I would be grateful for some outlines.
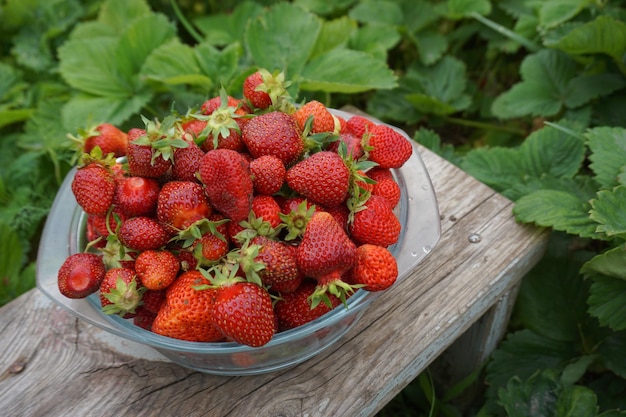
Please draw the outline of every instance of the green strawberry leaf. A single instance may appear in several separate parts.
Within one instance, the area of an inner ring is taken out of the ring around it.
[[[192,19],[193,24],[200,32],[204,34],[206,42],[211,45],[218,46],[228,45],[237,42],[243,44],[244,40],[244,35],[248,22],[253,20],[258,16],[263,13],[263,6],[256,2],[250,1],[244,1],[236,6],[231,13],[226,13],[206,14]]]
[[[591,354],[582,356],[565,366],[562,373],[560,378],[560,382],[564,385],[571,385],[575,384],[586,374],[588,370],[594,363],[598,361],[598,354]]]
[[[589,309],[589,313],[598,319],[601,325],[609,327],[615,331],[626,330],[626,280],[609,277],[607,276],[597,275],[593,277],[594,281],[591,286],[590,295],[588,299]]]
[[[516,321],[520,322],[527,328],[547,338],[562,341],[579,342],[581,329],[585,329],[585,324],[588,320],[587,309],[587,299],[589,292],[590,282],[581,279],[579,274],[580,264],[564,257],[546,256],[527,274],[522,282],[516,304]]]
[[[349,46],[353,49],[371,53],[380,49],[383,53],[383,59],[386,58],[386,52],[396,46],[401,39],[401,35],[396,28],[390,25],[373,23],[364,25],[354,32],[350,41]]]
[[[442,57],[448,48],[449,44],[448,40],[445,36],[434,30],[426,30],[421,32],[417,35],[411,36],[411,39],[415,44],[417,46],[421,63],[427,66],[435,63]]]
[[[505,196],[515,201],[523,196],[539,190],[554,190],[566,192],[577,197],[582,201],[587,201],[595,197],[597,190],[597,184],[587,176],[578,176],[574,178],[559,177],[559,178],[545,175],[538,178],[532,177],[522,177],[519,183],[513,185],[510,189],[502,191]]]
[[[358,29],[357,22],[347,16],[343,16],[336,19],[328,21],[323,21],[320,33],[317,39],[311,54],[311,58],[318,56],[335,48],[347,47],[346,46],[352,34]]]
[[[119,40],[115,53],[116,72],[120,74],[126,82],[130,83],[128,88],[134,90],[138,88],[142,83],[141,78],[137,75],[144,66],[147,59],[155,49],[172,39],[176,33],[176,29],[167,19],[164,15],[158,14],[148,14],[137,19],[131,23],[127,30],[123,32]]]
[[[584,74],[572,79],[568,86],[566,94],[566,106],[570,108],[575,108],[584,105],[597,98],[608,95],[625,87],[626,81],[623,75],[610,73],[601,73],[599,74]]]
[[[58,49],[60,63],[59,68],[60,74],[70,86],[90,94],[104,96],[122,97],[130,93],[129,85],[121,79],[117,73],[115,64],[118,40],[111,38],[92,38],[90,39],[77,39],[66,42]]]
[[[465,109],[471,105],[471,98],[465,93],[466,87],[466,78],[465,63],[451,56],[446,56],[433,66],[427,67],[417,64],[411,66],[406,76],[418,87],[416,93],[406,95],[406,100],[413,104],[418,111],[443,115],[453,113]]]
[[[487,391],[488,397],[494,398],[501,387],[505,387],[512,374],[522,379],[528,378],[540,369],[550,369],[561,370],[573,359],[580,356],[576,346],[570,342],[558,341],[539,335],[530,330],[526,329],[509,334],[492,355],[491,361],[487,364],[485,380],[488,386]]]
[[[558,40],[550,43],[547,46],[559,49],[571,55],[583,55],[600,53],[608,55],[613,58],[616,62],[621,62],[622,57],[626,51],[626,23],[618,20],[608,15],[600,15],[594,20],[574,28],[569,33]]]
[[[421,127],[415,132],[413,139],[428,149],[447,160],[452,162],[456,161],[455,157],[454,148],[451,144],[443,144],[439,135],[435,131]]]
[[[102,122],[108,122],[119,126],[133,115],[139,112],[142,107],[149,103],[153,96],[152,91],[145,90],[128,97],[103,97],[84,94],[80,94],[73,97],[62,107],[63,123],[68,131],[75,131],[86,126]]]
[[[101,7],[98,16],[98,21],[107,26],[111,27],[115,33],[119,34],[126,30],[129,25],[138,18],[148,15],[152,13],[147,1],[143,0],[106,0]]]
[[[379,60],[364,52],[346,49],[334,49],[313,59],[305,66],[299,79],[300,87],[304,90],[312,90],[341,93],[355,93],[375,89],[389,89],[396,86],[396,78],[392,71],[388,68],[385,62]]]
[[[609,126],[626,128],[626,118],[623,117],[622,109],[626,107],[626,95],[622,94],[613,94],[602,98],[602,100],[594,102],[593,107],[593,114],[596,126]]]
[[[552,127],[545,127],[534,132],[527,137],[519,148],[522,161],[522,169],[525,175],[540,177],[544,174],[555,177],[572,177],[579,171],[584,160],[586,151],[583,136],[574,136]],[[575,130],[575,125],[571,127]]]
[[[576,65],[568,56],[557,51],[545,49],[527,56],[521,64],[520,71],[522,82],[516,84],[509,90],[503,93],[495,99],[492,105],[492,111],[495,116],[504,119],[525,116],[554,116],[561,110],[563,103],[560,98],[564,96],[568,88],[569,81],[577,74]]]
[[[171,85],[182,84],[186,84],[198,86],[203,91],[210,90],[213,86],[212,80],[206,76],[202,74],[196,60],[196,55],[192,47],[181,43],[180,39],[174,38],[158,47],[150,54],[143,65],[140,77],[158,81]]]
[[[598,254],[588,261],[583,265],[580,272],[586,277],[592,277],[595,275],[602,275],[626,280],[626,249],[623,244],[621,246],[610,249],[602,253]]]
[[[385,0],[380,1],[366,0],[359,3],[348,11],[348,16],[362,23],[371,23],[391,25],[396,26],[401,25],[404,19],[402,10],[396,2]]]
[[[565,107],[569,109],[579,107],[588,103],[594,99],[608,95],[624,87],[626,83],[621,75],[607,73],[578,75],[576,63],[568,56],[557,51],[545,49],[524,59],[520,71],[523,81],[515,85],[509,90],[497,97],[492,106],[493,114],[501,118],[509,118],[525,116],[554,116]]]
[[[525,381],[516,376],[511,378],[505,387],[499,391],[499,398],[509,417],[525,417],[529,416],[538,417],[597,417],[597,399],[595,394],[591,389],[581,386],[563,386],[558,379],[556,371],[549,369],[537,371]]]
[[[268,10],[249,22],[244,36],[246,48],[258,66],[264,68],[272,72],[276,70],[284,71],[287,78],[294,80],[302,71],[312,52],[321,28],[321,20],[316,16],[298,6],[282,2],[276,4]]]
[[[589,159],[591,161],[590,168],[595,174],[595,178],[605,190],[618,185],[617,179],[620,172],[622,172],[626,164],[626,129],[604,126],[591,129],[585,134],[588,141],[588,145],[591,152]]]
[[[598,354],[602,357],[605,366],[614,373],[622,378],[626,379],[626,363],[624,360],[624,352],[626,352],[626,331],[622,331],[613,333],[607,337],[597,349]]]
[[[400,86],[389,90],[378,90],[374,91],[367,103],[367,112],[377,118],[383,120],[403,122],[407,124],[417,123],[423,115],[417,111],[404,97],[412,91],[409,87]],[[399,83],[402,85],[404,78],[400,78]]]
[[[571,234],[596,239],[604,239],[604,235],[599,235],[596,231],[597,223],[590,219],[588,213],[591,205],[586,201],[582,201],[578,196],[568,192],[551,190],[539,190],[517,199],[513,212],[518,220],[525,223],[533,223],[539,226],[548,227]]]
[[[404,0],[399,2],[402,10],[403,18],[403,24],[406,29],[407,33],[413,35],[425,29],[429,26],[438,21],[441,17],[440,13],[435,8],[434,3],[424,0]],[[411,36],[411,40],[415,40],[415,36]]]
[[[585,386],[579,385],[573,386],[566,386],[560,394],[556,403],[555,416],[562,417],[591,417],[596,416],[598,411],[597,396],[593,390]]]
[[[238,67],[238,61],[241,56],[241,48],[239,44],[235,43],[227,46],[222,49],[218,49],[208,43],[200,43],[194,49],[194,55],[197,63],[202,73],[214,82],[214,88],[218,89],[221,86],[227,86],[237,73]]]
[[[580,13],[588,4],[593,2],[589,0],[560,0],[556,1],[545,1],[541,6],[539,10],[539,22],[542,27],[547,28],[553,28],[571,19]]]
[[[0,261],[0,277],[2,277],[3,285],[0,285],[0,305],[5,304],[16,296],[15,288],[19,285],[20,271],[25,255],[19,236],[9,225],[2,221],[0,224],[0,250],[3,255]]]
[[[473,13],[477,13],[483,15],[488,15],[491,11],[491,2],[488,0],[448,0],[446,13],[449,18],[454,19],[458,19],[469,16]]]
[[[624,209],[626,202],[626,186],[619,186],[611,190],[602,190],[597,193],[597,198],[591,201],[592,210],[590,212],[590,217],[600,224],[597,228],[597,233],[604,233],[610,237],[619,237],[626,241],[626,212]]]
[[[523,175],[522,165],[519,154],[519,150],[511,148],[498,147],[488,148],[478,148],[471,151],[466,155],[461,164],[462,169],[482,182],[500,192],[511,188],[522,181]]]

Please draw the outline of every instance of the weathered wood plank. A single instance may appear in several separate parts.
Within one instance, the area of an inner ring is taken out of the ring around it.
[[[141,416],[167,415],[204,416],[371,416],[388,402],[506,293],[541,258],[547,235],[536,229],[517,224],[511,216],[512,203],[432,153],[422,149],[421,154],[433,180],[442,216],[442,239],[430,256],[407,277],[374,302],[357,325],[340,341],[317,356],[291,369],[258,376],[228,377],[208,375],[184,369],[163,359],[153,350],[113,336],[78,320],[46,299],[39,291],[33,290],[0,310],[0,409],[9,416],[126,415]],[[475,232],[481,236],[480,242],[471,244],[467,237]]]

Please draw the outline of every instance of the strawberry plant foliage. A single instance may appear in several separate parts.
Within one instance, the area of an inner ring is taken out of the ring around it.
[[[567,109],[574,109],[587,104],[592,100],[599,97],[606,96],[624,87],[626,83],[622,75],[609,73],[589,74],[580,74],[574,60],[567,55],[558,51],[545,49],[525,58],[520,69],[522,81],[509,90],[498,97],[493,103],[493,109],[494,115],[500,118],[510,118],[530,115],[535,116],[554,116]]]

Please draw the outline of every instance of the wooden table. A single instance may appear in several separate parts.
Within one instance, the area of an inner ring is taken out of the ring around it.
[[[317,356],[293,368],[256,376],[234,377],[215,376],[188,370],[166,360],[153,350],[111,335],[76,318],[50,301],[38,290],[32,290],[0,309],[0,415],[13,417],[94,416],[247,416],[264,417],[373,416],[456,340],[468,342],[463,348],[464,358],[454,367],[462,374],[486,358],[503,334],[520,279],[542,257],[548,235],[535,228],[517,224],[511,214],[512,203],[431,152],[420,147],[421,155],[433,181],[442,218],[442,235],[438,246],[406,279],[385,293],[373,303],[359,322],[337,343]],[[474,234],[481,236],[472,243],[469,237]]]

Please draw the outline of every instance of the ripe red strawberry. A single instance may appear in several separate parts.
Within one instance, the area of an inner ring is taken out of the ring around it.
[[[204,152],[194,141],[188,141],[188,146],[184,148],[176,148],[174,151],[174,161],[172,167],[172,174],[174,179],[182,181],[190,181],[199,182],[199,180],[196,176],[203,156],[204,156]]]
[[[142,306],[140,306],[136,309],[136,313],[133,318],[133,324],[146,330],[150,331],[152,327],[153,322],[156,317],[156,313],[152,312],[148,310]]]
[[[230,247],[230,243],[227,236],[227,232],[221,237],[211,233],[207,232],[197,239],[192,247],[194,254],[200,265],[212,265],[228,254]]]
[[[200,137],[207,124],[206,120],[202,120],[195,118],[189,118],[188,120],[182,121],[181,125],[181,129],[186,133],[190,134],[192,138],[187,138],[187,142],[193,141],[194,141]]]
[[[58,286],[60,293],[69,298],[84,298],[98,290],[104,278],[106,271],[102,258],[98,255],[90,253],[77,253],[68,256],[63,263],[60,268],[57,275]]]
[[[198,259],[194,255],[193,251],[188,248],[186,249],[179,249],[176,254],[181,266],[181,270],[186,272],[187,271],[193,270],[197,269],[198,263]]]
[[[357,138],[362,139],[365,133],[369,133],[376,124],[370,120],[365,117],[358,115],[354,115],[346,121],[346,126],[347,130],[354,134]]]
[[[271,112],[259,115],[249,120],[242,129],[242,139],[246,147],[253,158],[258,158],[264,155],[272,155],[280,159],[285,166],[289,166],[298,160],[304,152],[304,143],[301,136],[301,132],[295,121],[291,115],[278,111]]]
[[[262,219],[266,222],[273,228],[277,228],[282,221],[279,215],[281,212],[281,208],[272,196],[262,195],[257,195],[253,197],[251,209],[257,219]]]
[[[157,207],[157,219],[161,224],[179,231],[187,228],[197,221],[207,218],[213,211],[206,196],[204,188],[201,184],[190,181],[170,181],[162,186],[158,196]]]
[[[371,128],[371,134],[367,143],[369,150],[369,159],[377,163],[382,168],[400,168],[410,157],[412,153],[412,146],[408,139],[392,128],[383,124],[379,124]]]
[[[127,133],[123,132],[117,127],[109,123],[101,123],[93,128],[80,132],[79,137],[70,137],[76,141],[81,149],[83,153],[91,153],[93,149],[97,146],[101,149],[102,155],[113,153],[115,157],[125,156],[128,142]]]
[[[71,188],[77,202],[87,214],[101,215],[105,215],[113,203],[115,191],[115,181],[112,171],[103,164],[96,162],[92,162],[82,167],[78,168],[71,184]]]
[[[127,160],[130,174],[134,176],[157,178],[165,174],[171,168],[171,160],[162,157],[156,154],[151,145],[147,144],[141,144],[137,141],[145,137],[146,133],[144,129],[132,128],[128,133],[129,143],[127,149]]]
[[[176,278],[180,269],[180,263],[178,259],[174,254],[167,250],[145,250],[140,253],[135,260],[135,270],[138,278],[142,285],[150,290],[162,290],[169,286]]]
[[[342,159],[338,154],[328,151],[321,151],[313,154],[308,158],[296,164],[287,171],[286,177],[286,181],[290,188],[308,199],[315,204],[321,204],[322,206],[331,207],[342,203],[346,198],[349,187],[350,176],[350,172]]]
[[[342,287],[348,292],[350,288],[343,286],[340,277],[353,266],[356,254],[356,246],[330,213],[324,212],[316,212],[311,218],[307,224],[300,244],[297,248],[297,261],[299,269],[305,276],[315,278],[318,282],[321,295],[332,285]]]
[[[296,110],[293,116],[301,130],[305,130],[306,123],[309,117],[313,117],[312,125],[309,132],[313,133],[332,132],[338,130],[338,126],[336,126],[334,117],[322,103],[316,100],[311,100]]]
[[[227,255],[231,247],[228,232],[228,226],[231,222],[219,213],[214,213],[208,217],[207,221],[200,225],[199,229],[201,236],[195,239],[189,247],[193,254],[196,260],[196,264],[209,266],[214,264],[222,258]]]
[[[206,115],[210,115],[218,108],[223,105],[221,96],[216,96],[207,100],[202,104],[201,108],[201,112]],[[241,105],[244,111],[250,110],[244,107],[242,102],[238,99],[231,96],[227,96],[226,99],[227,99],[226,103],[228,107],[238,108]]]
[[[336,206],[324,209],[326,211],[332,215],[340,226],[347,232],[348,223],[350,212],[346,205],[341,204]]]
[[[123,213],[126,217],[147,216],[151,216],[155,213],[160,187],[159,183],[155,179],[140,177],[126,177],[118,180],[114,200],[117,209]]]
[[[237,152],[226,149],[217,149],[207,152],[204,156],[200,168],[200,178],[205,187],[206,194],[211,205],[217,210],[234,222],[238,222],[247,219],[251,208],[253,192],[253,186],[248,162]]]
[[[124,318],[130,318],[134,316],[136,309],[140,306],[142,295],[145,289],[139,285],[135,273],[132,269],[124,268],[111,268],[106,273],[100,287],[100,299],[102,310],[105,314],[117,314]]]
[[[166,245],[170,237],[170,235],[163,225],[162,225],[154,219],[149,217],[140,216],[131,218],[123,222],[118,231],[118,237],[121,243],[126,247],[134,250],[141,251],[160,248]]]
[[[243,95],[255,108],[262,109],[268,108],[272,103],[270,96],[264,89],[264,81],[261,72],[258,71],[246,77],[243,83]]]
[[[110,215],[87,215],[87,232],[89,237],[88,240],[91,241],[99,237],[107,238],[111,232],[116,232],[118,224],[117,220],[118,218],[121,224],[127,217],[126,215],[120,212],[116,205]],[[107,217],[108,219],[108,228],[107,225]]]
[[[297,290],[304,280],[305,276],[300,272],[297,277],[289,281],[284,281],[275,283],[271,286],[270,290],[281,295],[284,294],[288,294],[293,292]],[[295,247],[289,246],[294,251],[295,253]]]
[[[223,339],[222,335],[212,323],[212,307],[216,293],[215,289],[195,289],[208,283],[207,279],[196,269],[182,274],[166,289],[166,301],[159,311],[152,325],[152,331],[158,334],[181,340],[204,342],[215,342]]]
[[[363,289],[373,292],[385,290],[395,283],[398,276],[398,269],[396,259],[387,248],[381,246],[365,244],[357,247],[356,255],[356,260],[354,266],[347,274],[346,280],[351,284],[363,285]]]
[[[376,182],[373,186],[371,191],[373,195],[379,195],[386,198],[392,208],[395,208],[399,202],[401,197],[401,190],[399,185],[395,180],[392,173],[388,168],[375,167],[367,172],[367,176]]]
[[[313,214],[317,211],[321,211],[319,207],[302,197],[290,197],[283,202],[281,208],[282,214],[279,215],[282,221],[286,226],[287,233],[284,237],[284,240],[289,241],[293,240],[303,235],[307,224]]]
[[[147,289],[142,296],[142,308],[156,315],[164,303],[165,301],[166,290],[151,290]]]
[[[277,157],[270,155],[264,155],[250,161],[250,168],[254,189],[257,194],[270,195],[277,193],[280,190],[284,183],[286,174],[286,170],[282,161]]]
[[[364,209],[357,211],[354,215],[353,221],[349,226],[349,234],[356,244],[363,244],[368,243],[380,246],[387,247],[397,242],[401,229],[401,225],[388,202],[384,197],[380,196],[372,195],[367,201]]]
[[[235,281],[220,284],[212,311],[212,320],[214,324],[227,339],[242,344],[254,347],[262,346],[268,343],[275,333],[275,320],[271,298],[267,290],[256,284],[244,281]]]
[[[311,308],[310,298],[316,290],[317,285],[314,281],[306,280],[294,291],[290,293],[281,294],[281,298],[276,303],[274,308],[278,321],[279,330],[284,331],[298,327],[308,323],[318,318],[327,313],[340,304],[342,300],[331,294],[329,296],[330,306],[324,303],[320,303],[316,307]]]
[[[352,159],[356,160],[360,158],[364,155],[364,151],[361,142],[361,137],[357,136],[350,132],[342,132],[339,136],[339,140],[332,142],[328,145],[327,150],[335,152],[338,152],[339,146],[341,143],[345,143],[347,155],[350,155]]]
[[[264,264],[266,266],[259,273],[262,282],[272,290],[276,290],[281,289],[283,293],[284,291],[295,290],[304,277],[299,270],[297,264],[295,247],[280,241],[273,240],[263,236],[256,236],[251,241],[252,244],[261,246],[254,261]]]

